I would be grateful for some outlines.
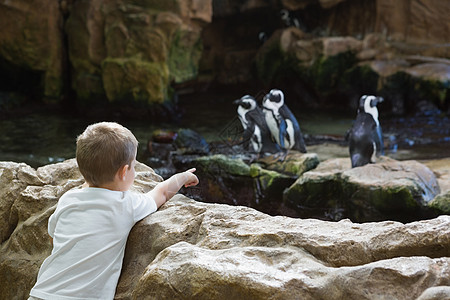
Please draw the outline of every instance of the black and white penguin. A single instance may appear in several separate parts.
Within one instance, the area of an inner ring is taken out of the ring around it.
[[[280,12],[280,17],[285,26],[288,27],[294,26],[295,27],[300,28],[300,23],[299,19],[291,15],[293,14],[286,9],[281,9]]]
[[[239,119],[244,129],[243,138],[246,145],[249,150],[257,153],[268,154],[276,153],[281,151],[277,144],[272,140],[270,131],[265,120],[263,111],[258,105],[254,97],[246,95],[233,102],[239,106],[237,110]]]
[[[356,119],[351,129],[347,133],[347,137],[349,144],[349,149],[352,166],[352,168],[375,162],[376,157],[384,154],[384,150],[381,126],[378,119],[378,115],[377,104],[383,101],[383,97],[378,97],[371,95],[365,95],[360,98]]]
[[[298,121],[284,102],[284,94],[281,90],[273,89],[263,97],[263,110],[267,124],[272,135],[280,147],[287,150],[292,149],[305,153],[307,153],[303,137]]]

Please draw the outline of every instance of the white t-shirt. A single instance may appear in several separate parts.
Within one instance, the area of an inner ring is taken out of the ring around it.
[[[37,281],[29,295],[47,300],[56,299],[60,300],[89,299],[113,299],[121,269],[127,239],[129,232],[136,222],[157,210],[156,202],[147,194],[113,191],[100,188],[84,188],[67,191],[60,199],[56,209],[49,219],[48,226],[48,231],[53,240],[53,249],[51,254],[43,263],[39,271]]]

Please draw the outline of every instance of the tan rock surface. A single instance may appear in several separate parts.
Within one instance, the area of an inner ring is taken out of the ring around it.
[[[377,223],[357,224],[346,220],[336,223],[310,219],[305,220],[282,217],[271,217],[248,208],[199,203],[179,195],[165,205],[159,212],[137,224],[130,234],[122,275],[117,294],[118,299],[326,299],[373,299],[380,298],[413,299],[432,286],[445,286],[450,284],[450,253],[449,216],[443,216],[432,220],[403,224],[389,221]],[[129,280],[142,275],[138,281]]]
[[[272,217],[247,207],[200,203],[179,194],[154,213],[137,224],[130,233],[122,272],[115,299],[348,299],[371,299],[384,298],[403,299],[448,297],[450,282],[450,216],[444,216],[434,219],[405,224],[390,221],[384,222],[359,224],[344,220],[337,222],[328,222],[311,219],[296,219],[285,217]],[[4,299],[27,299],[40,265],[51,250],[51,242],[47,234],[47,221],[54,209],[57,198],[68,189],[77,187],[83,182],[74,160],[33,169],[24,164],[0,163],[1,207],[9,207],[14,220],[1,224],[3,230],[5,226],[11,229],[2,232],[5,239],[0,248],[0,293]],[[139,164],[134,189],[146,192],[162,179],[145,165]],[[9,188],[5,188],[5,182],[10,182]]]
[[[28,293],[35,281],[40,266],[44,259],[50,254],[52,247],[50,238],[47,232],[48,219],[55,209],[57,201],[61,195],[69,189],[79,187],[84,181],[79,172],[75,158],[64,162],[41,167],[36,170],[23,163],[0,162],[0,232],[1,236],[0,259],[0,299],[28,299]],[[149,191],[161,178],[153,172],[151,168],[138,163],[136,167],[137,175],[133,189],[141,191]]]

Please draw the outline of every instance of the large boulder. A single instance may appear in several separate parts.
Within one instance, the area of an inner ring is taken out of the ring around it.
[[[244,207],[199,203],[178,195],[157,213],[142,221],[131,231],[124,261],[124,268],[118,287],[116,297],[122,299],[265,299],[275,295],[280,299],[372,299],[376,298],[415,299],[431,286],[449,286],[449,216],[442,216],[433,220],[417,222],[405,225],[395,222],[357,224],[346,220],[336,223],[310,219],[306,220],[269,216]]]
[[[319,163],[317,155],[313,153],[304,154],[296,151],[290,151],[284,159],[278,154],[256,159],[245,160],[237,155],[230,155],[218,154],[206,156],[195,156],[191,157],[181,156],[173,158],[177,170],[184,170],[193,167],[197,168],[197,173],[202,179],[198,187],[186,190],[187,195],[205,202],[222,203],[252,207],[270,214],[283,214],[284,205],[281,200],[284,189],[290,186],[298,176],[316,167]]]
[[[431,169],[432,169],[436,176],[440,187],[441,193],[432,200],[428,205],[443,214],[450,214],[450,158],[442,158],[444,159],[431,160],[423,162]]]
[[[0,87],[7,90],[11,88],[24,93],[37,93],[44,96],[48,100],[53,101],[61,96],[64,81],[63,66],[64,47],[62,38],[63,34],[62,24],[63,18],[60,8],[60,1],[43,0],[37,1],[19,0],[15,1],[0,1],[0,53]]]
[[[152,104],[160,104],[169,99],[169,81],[182,82],[196,77],[198,73],[198,63],[201,55],[202,47],[200,38],[202,27],[212,19],[212,4],[211,0],[197,1],[175,1],[160,3],[153,2],[127,3],[120,1],[97,1],[74,2],[66,26],[69,56],[73,67],[72,78],[72,85],[80,100],[90,102],[96,97],[105,95],[110,102],[114,103],[132,100],[131,102],[144,107]]]
[[[68,190],[82,185],[84,181],[78,169],[75,158],[62,163],[54,164],[34,169],[24,163],[0,162],[0,206],[1,210],[0,231],[1,242],[0,255],[1,259],[0,266],[0,293],[3,299],[27,299],[29,291],[32,287],[36,279],[37,273],[42,262],[51,253],[52,243],[47,231],[48,219],[55,209],[59,197]],[[137,175],[133,189],[141,191],[148,191],[161,179],[152,169],[142,164],[138,163],[136,167]]]
[[[247,207],[200,203],[181,195],[177,195],[153,214],[136,224],[130,233],[115,299],[266,299],[276,295],[280,299],[365,299],[384,298],[407,299],[422,297],[419,299],[445,299],[449,297],[450,273],[450,216],[441,216],[435,219],[406,224],[390,221],[375,223],[359,224],[346,220],[335,222],[270,216]],[[3,239],[0,250],[0,293],[4,299],[25,300],[34,283],[41,263],[51,253],[51,242],[47,232],[48,218],[55,209],[57,200],[67,189],[79,187],[83,181],[74,159],[65,162],[33,169],[24,164],[0,163],[0,181],[10,183],[2,185],[0,201],[3,208],[11,206],[9,215],[16,215],[13,221],[1,224]],[[148,191],[162,180],[151,169],[138,163],[134,190]]]
[[[380,0],[378,1],[325,1],[315,5],[308,1],[284,1],[283,5],[294,11],[294,16],[300,16],[300,20],[308,22],[308,14],[322,15],[314,26],[305,32],[297,28],[279,28],[263,46],[259,48],[255,61],[259,78],[290,90],[305,105],[313,106],[318,104],[349,105],[355,108],[357,101],[362,94],[374,93],[382,95],[386,100],[384,110],[399,114],[420,110],[416,104],[422,101],[429,101],[443,110],[448,109],[450,46],[442,43],[449,34],[449,20],[441,15],[450,9],[449,3],[440,1],[396,1]],[[328,13],[321,13],[323,8],[329,9]]]
[[[435,214],[429,209],[428,204],[434,197],[440,193],[439,185],[433,172],[426,166],[416,161],[397,161],[386,157],[374,164],[370,164],[352,169],[348,158],[331,159],[322,163],[315,169],[305,173],[290,187],[284,193],[284,201],[289,205],[300,208],[328,208],[330,212],[336,212],[336,218],[348,217],[357,222],[388,220],[410,221],[420,219]]]

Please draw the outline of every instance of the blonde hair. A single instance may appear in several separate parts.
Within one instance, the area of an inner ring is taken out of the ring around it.
[[[97,186],[113,181],[116,174],[120,167],[128,164],[130,166],[136,156],[138,142],[134,135],[126,128],[119,124],[112,122],[103,122],[89,125],[82,134],[78,136],[77,140],[76,157],[79,169],[85,180],[90,184]]]

